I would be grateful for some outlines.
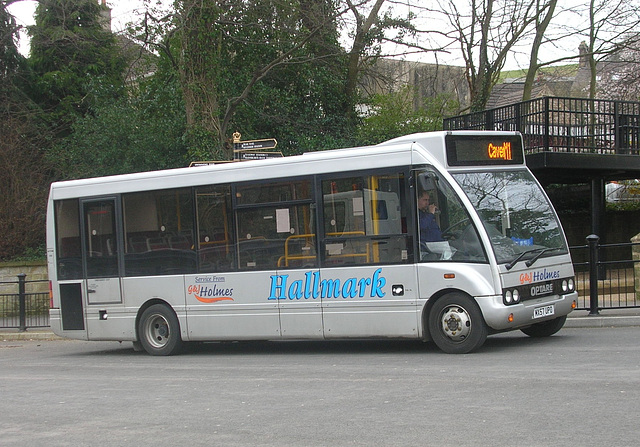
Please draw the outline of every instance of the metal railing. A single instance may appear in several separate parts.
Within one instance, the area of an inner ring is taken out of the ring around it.
[[[47,280],[38,280],[26,281],[27,275],[23,273],[18,275],[16,281],[4,281],[0,282],[0,322],[0,328],[16,328],[20,331],[24,331],[28,328],[49,327],[49,310],[50,300],[48,291],[42,291],[42,289],[48,289]]]
[[[579,296],[578,309],[589,310],[590,314],[598,314],[599,310],[605,309],[635,308],[640,306],[640,248],[640,244],[634,243],[600,244],[598,235],[588,235],[586,245],[570,247],[574,264],[578,292]]]
[[[443,130],[494,130],[517,131],[522,132],[526,154],[551,151],[556,152],[640,155],[640,102],[554,97],[544,97],[484,111],[443,119]]]

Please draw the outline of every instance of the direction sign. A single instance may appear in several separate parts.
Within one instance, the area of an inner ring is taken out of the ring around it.
[[[234,142],[234,150],[238,151],[249,150],[255,150],[274,149],[277,145],[277,141],[274,139],[263,139],[259,140],[255,140],[241,141]]]
[[[242,152],[238,154],[240,160],[261,160],[271,158],[279,158],[284,156],[281,152]]]

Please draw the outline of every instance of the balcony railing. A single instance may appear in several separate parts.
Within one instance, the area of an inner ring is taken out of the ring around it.
[[[444,119],[443,125],[445,130],[495,130],[520,131],[523,135],[526,154],[550,151],[554,152],[640,155],[640,102],[551,97],[544,97],[498,108]]]

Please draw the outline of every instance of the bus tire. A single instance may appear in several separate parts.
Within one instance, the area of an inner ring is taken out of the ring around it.
[[[523,333],[531,337],[537,338],[544,337],[548,337],[558,332],[564,325],[568,316],[563,316],[551,320],[535,324],[526,328],[520,329]]]
[[[160,304],[154,304],[145,310],[140,317],[138,331],[139,341],[146,352],[151,355],[160,356],[166,356],[175,354],[179,352],[183,343],[181,338],[179,321],[173,310],[166,305]]]
[[[453,354],[463,354],[471,352],[481,346],[485,341],[488,334],[488,329],[478,305],[471,297],[462,293],[455,292],[445,295],[436,301],[430,312],[428,320],[430,334],[433,341],[443,352]]]

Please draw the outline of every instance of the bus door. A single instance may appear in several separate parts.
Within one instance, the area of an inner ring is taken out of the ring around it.
[[[313,230],[313,223],[315,219],[312,205],[306,204],[290,205],[276,210],[277,227],[284,236],[282,253],[277,262],[277,275],[271,279],[270,300],[277,296],[280,318],[281,333],[283,338],[322,338],[323,334],[321,299],[318,290],[320,275],[317,261],[316,236]]]
[[[309,177],[283,181],[275,181],[242,190],[243,194],[238,200],[245,198],[247,192],[255,203],[259,200],[268,203],[253,210],[247,210],[242,223],[243,214],[238,212],[239,221],[238,226],[244,228],[240,235],[252,234],[262,236],[263,242],[252,237],[256,255],[263,249],[265,254],[255,257],[258,261],[266,256],[265,267],[275,268],[275,274],[269,274],[269,286],[266,292],[266,302],[276,304],[278,310],[280,334],[281,338],[322,338],[322,316],[321,299],[315,288],[320,276],[318,267],[315,210],[312,181]],[[251,213],[256,213],[255,218],[250,220]],[[244,241],[248,248],[251,241]],[[253,220],[252,226],[247,225]]]
[[[321,247],[323,260],[320,276],[319,292],[322,298],[324,338],[381,336],[402,337],[417,337],[418,326],[417,305],[418,290],[416,269],[412,267],[413,257],[412,251],[413,243],[407,229],[407,186],[403,172],[389,174],[326,179],[322,182],[323,204],[323,224],[324,235]]]
[[[82,201],[83,231],[83,256],[85,271],[85,288],[88,305],[110,303],[118,303],[122,302],[119,261],[120,236],[116,226],[118,211],[115,198],[102,198],[100,199]]]

